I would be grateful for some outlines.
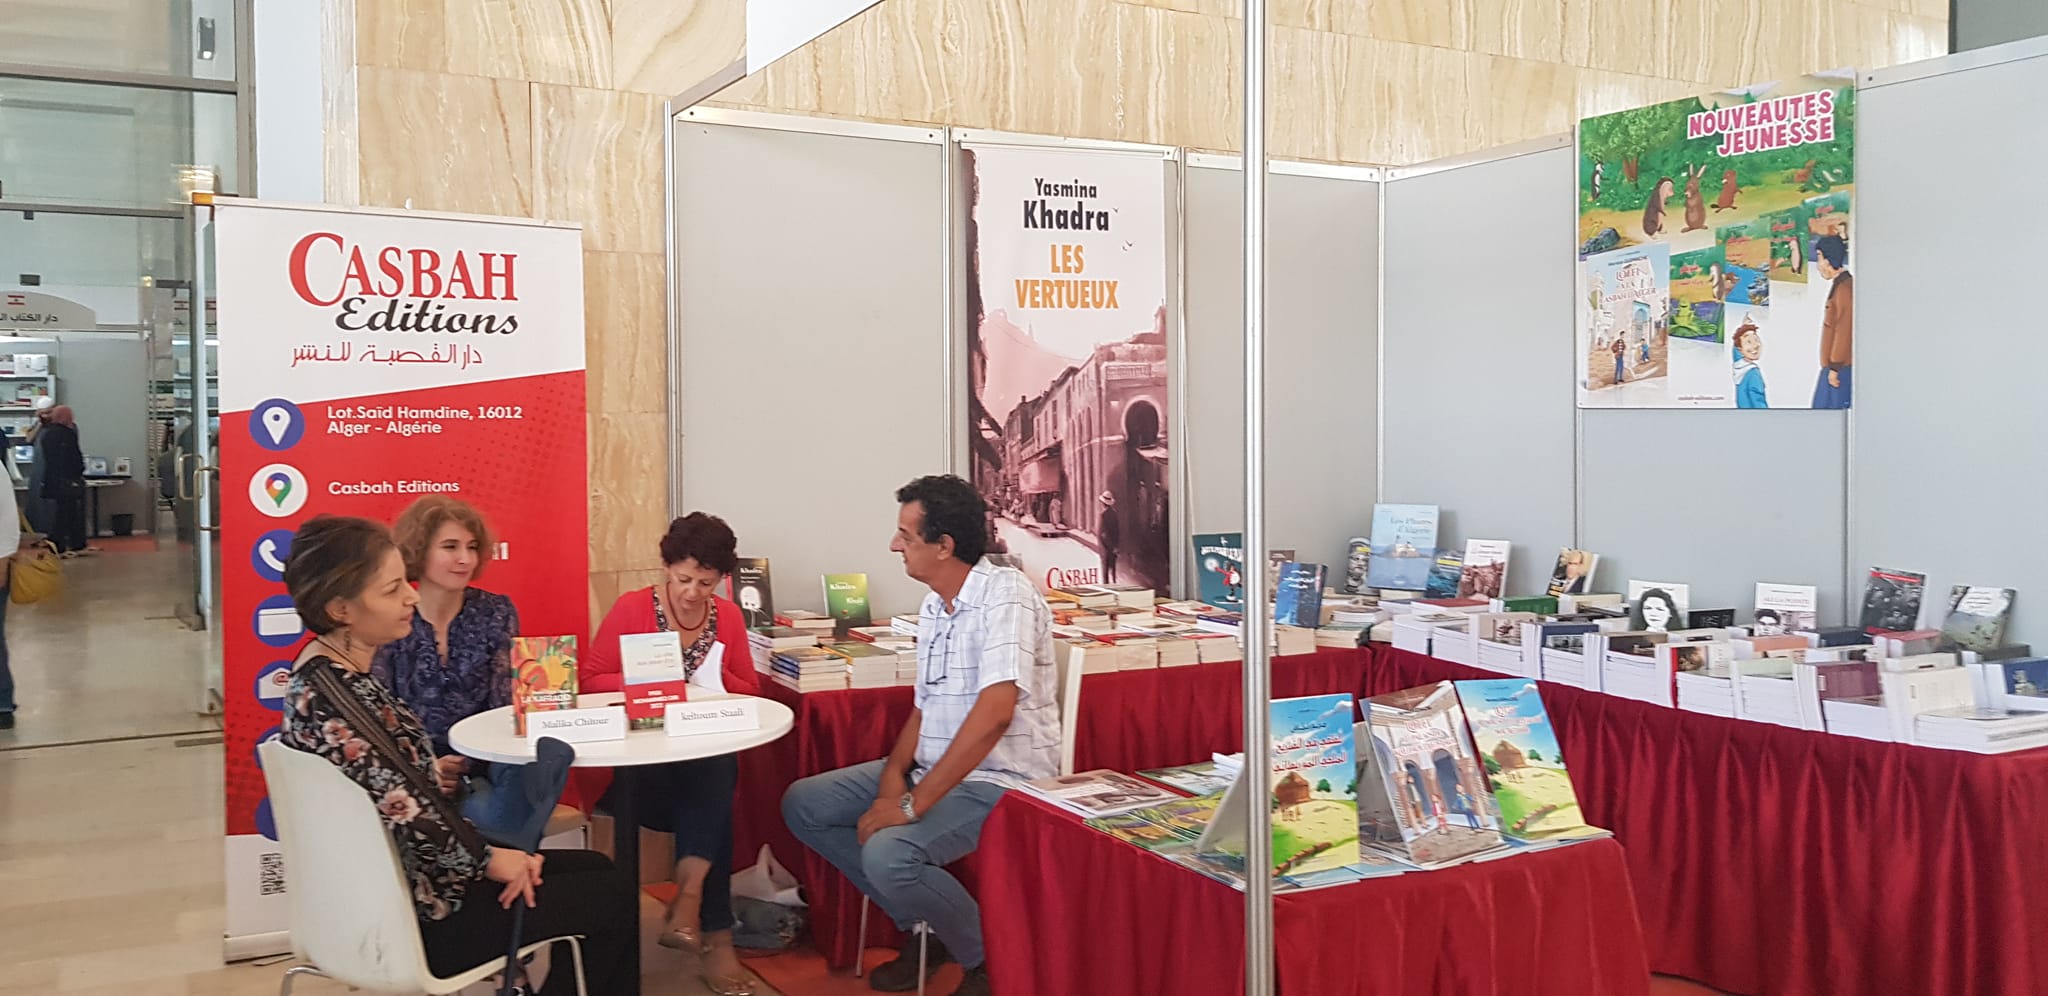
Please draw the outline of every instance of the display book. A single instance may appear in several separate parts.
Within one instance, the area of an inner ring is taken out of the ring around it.
[[[1353,700],[1344,694],[1273,701],[1271,771],[1254,790],[1244,776],[1241,756],[1219,756],[1195,764],[1139,772],[1148,779],[1194,794],[1191,798],[1088,821],[1090,826],[1240,888],[1244,885],[1244,806],[1261,790],[1272,813],[1275,890],[1316,888],[1555,846],[1609,835],[1586,824],[1536,685],[1524,678],[1434,684],[1364,701],[1366,720],[1354,721]]]
[[[776,626],[770,561],[766,558],[739,558],[733,571],[728,578],[728,600],[739,606],[747,629],[753,631]]]
[[[526,717],[532,713],[575,709],[578,701],[577,657],[577,637],[571,636],[533,637],[513,637],[510,652],[512,714],[515,736],[526,736]]]

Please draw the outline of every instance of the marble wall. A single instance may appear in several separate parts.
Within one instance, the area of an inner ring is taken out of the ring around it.
[[[329,103],[330,200],[572,220],[585,225],[590,408],[592,611],[657,573],[656,543],[666,517],[666,392],[660,111],[663,102],[735,60],[744,48],[744,0],[324,0],[340,10],[339,35],[354,27],[354,58],[328,72],[341,94]],[[1566,131],[1579,116],[1837,65],[1875,68],[1940,55],[1946,44],[1948,0],[1273,0],[1271,150],[1277,157],[1385,164],[1415,163]],[[888,0],[719,96],[715,104],[784,112],[1102,138],[1227,150],[1237,145],[1242,20],[1238,0]]]

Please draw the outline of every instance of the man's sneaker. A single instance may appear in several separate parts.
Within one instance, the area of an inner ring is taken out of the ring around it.
[[[966,971],[959,987],[954,990],[952,996],[991,996],[992,990],[988,972],[985,965]]]
[[[871,970],[868,976],[870,989],[882,992],[910,992],[918,989],[919,934],[913,932],[906,937],[895,959]],[[928,978],[941,966],[953,960],[943,943],[934,935],[926,934],[927,942],[926,961]]]

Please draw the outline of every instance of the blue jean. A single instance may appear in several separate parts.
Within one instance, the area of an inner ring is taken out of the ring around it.
[[[16,710],[15,689],[5,631],[6,615],[11,593],[7,569],[0,567],[0,713],[11,713]]]
[[[1822,368],[1817,377],[1812,407],[1816,409],[1846,409],[1851,406],[1852,388],[1852,367],[1844,366],[1837,370],[1840,387],[1834,387],[1828,384],[1828,368]]]
[[[523,828],[533,814],[533,807],[527,797],[523,779],[524,765],[493,763],[486,765],[485,777],[470,777],[467,797],[462,801],[462,814],[489,837],[503,839]]]
[[[913,823],[881,830],[863,847],[857,837],[857,822],[876,800],[885,763],[879,760],[805,778],[792,785],[782,800],[784,819],[796,838],[833,864],[864,894],[874,900],[899,928],[907,931],[922,920],[964,968],[978,968],[985,959],[978,903],[944,866],[975,851],[982,825],[1005,790],[1001,785],[975,781],[962,782]]]
[[[632,780],[636,805],[643,827],[673,834],[675,858],[700,858],[710,863],[699,902],[699,929],[709,933],[735,927],[731,890],[733,870],[733,811],[738,773],[737,756],[725,755],[641,768]]]

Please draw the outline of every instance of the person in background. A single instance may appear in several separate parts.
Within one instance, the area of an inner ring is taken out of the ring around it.
[[[6,617],[10,598],[12,558],[22,541],[21,520],[13,487],[0,489],[0,531],[0,560],[0,731],[14,729],[17,704],[5,629]]]
[[[936,935],[929,949],[930,969],[957,959],[966,973],[954,996],[987,996],[990,992],[977,902],[945,867],[975,850],[984,820],[1007,789],[1058,774],[1061,734],[1050,610],[1024,573],[984,561],[986,509],[980,496],[958,476],[934,476],[917,479],[896,492],[900,515],[890,549],[902,557],[906,574],[931,588],[920,608],[917,647],[920,673],[913,711],[887,758],[806,778],[793,784],[782,799],[785,821],[798,839],[837,867],[908,934],[921,921]],[[918,989],[919,944],[913,933],[895,959],[869,973],[870,987],[888,993]]]
[[[524,824],[530,813],[519,774],[522,766],[473,762],[450,749],[449,730],[463,718],[511,704],[511,647],[520,627],[516,608],[508,597],[473,586],[485,571],[493,543],[487,524],[474,506],[444,495],[429,495],[408,506],[395,522],[395,539],[419,600],[409,634],[377,650],[371,673],[422,720],[440,758],[436,774],[447,790],[468,789],[462,813],[488,832],[508,832]],[[579,810],[561,806],[548,831],[582,821]]]
[[[56,404],[54,397],[45,395],[37,398],[34,404],[36,420],[23,432],[23,442],[35,448],[25,476],[27,488],[21,510],[28,520],[31,529],[37,533],[50,534],[54,531],[52,504],[42,497],[45,464],[41,456],[41,447],[36,445],[41,432],[49,424],[49,414]]]
[[[39,416],[48,415],[36,434],[37,462],[43,469],[41,496],[53,504],[52,538],[61,556],[68,559],[98,550],[89,546],[86,525],[87,486],[80,436],[72,409],[65,405],[55,405]]]
[[[1106,490],[1097,498],[1102,508],[1098,537],[1101,549],[1100,553],[1103,572],[1103,583],[1115,583],[1117,579],[1116,567],[1121,539],[1121,532],[1116,500],[1112,493]]]
[[[419,596],[408,582],[405,562],[387,529],[369,520],[322,515],[299,527],[286,563],[284,581],[303,624],[315,636],[299,654],[287,687],[281,743],[328,759],[363,788],[391,833],[415,908],[428,966],[439,976],[453,975],[504,954],[511,931],[513,902],[527,900],[520,943],[580,933],[590,993],[637,995],[640,967],[629,960],[630,940],[638,925],[636,887],[607,858],[590,851],[548,851],[537,855],[489,845],[437,784],[436,746],[419,718],[370,674],[375,650],[411,633]],[[570,954],[557,948],[540,995],[561,996],[578,992]]]
[[[579,692],[622,690],[620,638],[624,635],[675,632],[683,645],[686,673],[695,688],[757,696],[760,692],[742,609],[714,593],[738,564],[736,535],[722,518],[695,511],[673,521],[658,546],[666,575],[664,583],[624,593],[611,607],[579,665]],[[667,947],[698,951],[703,957],[704,983],[719,996],[749,996],[756,990],[738,960],[731,936],[735,922],[731,900],[734,795],[738,777],[737,757],[726,755],[651,767],[635,780],[635,801],[648,826],[674,834],[676,895],[657,943]],[[593,799],[604,793],[608,774],[593,768],[594,783],[582,788]]]

